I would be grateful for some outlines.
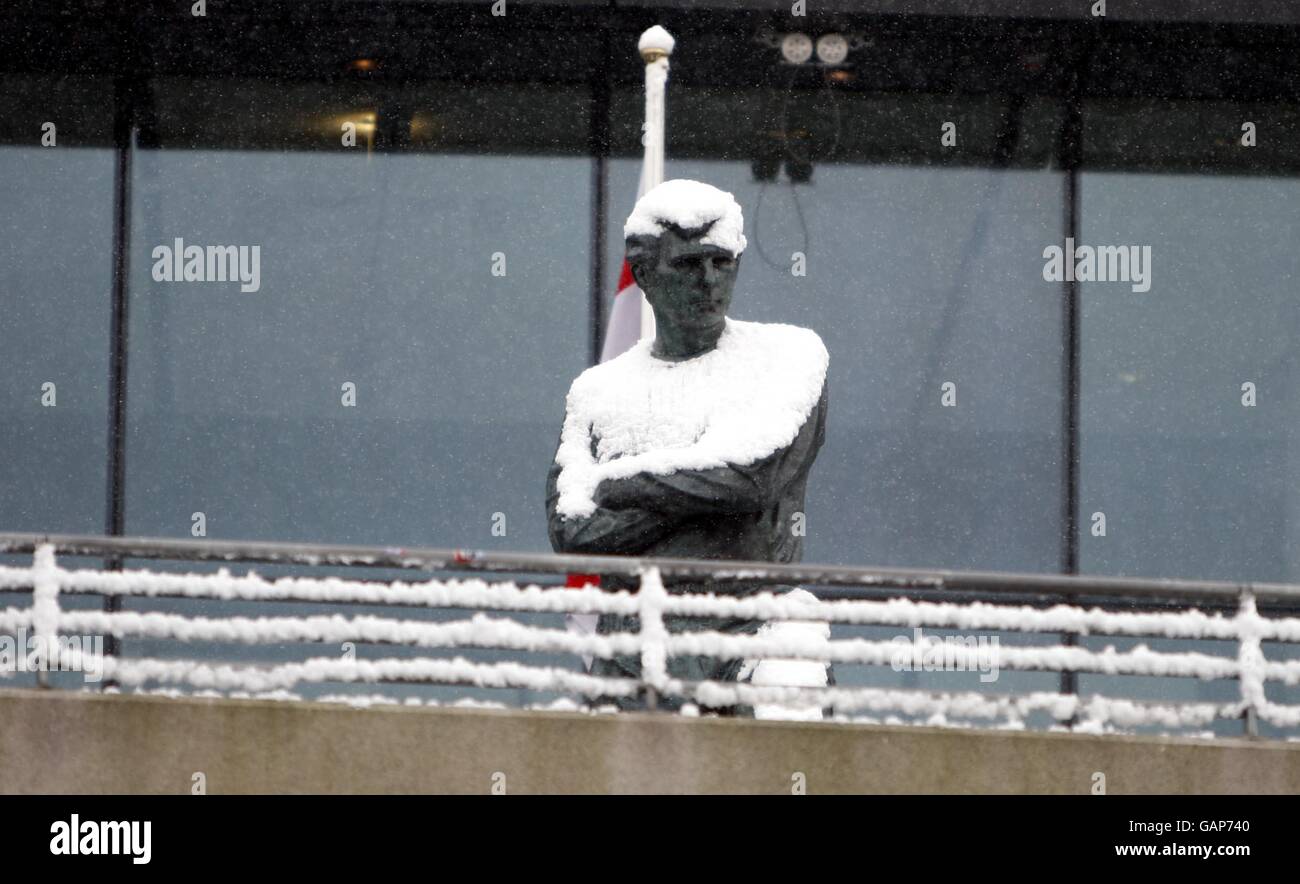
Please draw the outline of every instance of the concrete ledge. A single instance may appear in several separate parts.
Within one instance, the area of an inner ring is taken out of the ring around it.
[[[1129,737],[667,717],[404,707],[357,709],[328,704],[212,699],[182,699],[31,690],[2,690],[0,694],[0,793],[189,793],[194,773],[203,772],[209,793],[490,793],[495,774],[503,774],[507,793],[790,793],[795,771],[804,774],[808,793],[1089,793],[1096,770],[1105,773],[1107,793],[1300,793],[1300,743]]]

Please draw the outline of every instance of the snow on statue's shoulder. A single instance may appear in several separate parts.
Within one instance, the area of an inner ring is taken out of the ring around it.
[[[684,470],[750,465],[791,444],[816,406],[824,386],[829,356],[819,336],[810,329],[795,326],[741,321],[729,318],[714,350],[689,360],[673,363],[651,356],[651,341],[647,338],[614,359],[587,369],[573,381],[566,402],[566,416],[556,460],[560,467],[557,510],[564,518],[589,516],[597,508],[592,496],[600,482],[645,472],[662,475]]]

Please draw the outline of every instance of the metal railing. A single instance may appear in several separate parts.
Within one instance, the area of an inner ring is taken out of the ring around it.
[[[104,680],[130,690],[187,689],[290,698],[301,685],[411,683],[523,689],[598,698],[670,698],[700,707],[753,706],[762,717],[822,717],[901,716],[928,723],[1024,726],[1035,714],[1059,725],[1095,731],[1144,727],[1186,730],[1240,718],[1251,735],[1262,721],[1286,734],[1300,727],[1300,706],[1271,700],[1265,687],[1273,682],[1281,692],[1300,683],[1300,660],[1266,658],[1264,642],[1286,651],[1300,642],[1300,585],[806,565],[174,539],[0,533],[0,553],[33,555],[31,566],[0,566],[0,590],[32,590],[31,606],[0,608],[0,635],[30,632],[47,670],[85,665],[85,649],[71,640],[78,636],[163,639],[184,643],[406,646],[416,656],[372,658],[324,656],[274,664],[108,654],[101,659]],[[940,653],[940,666],[961,672],[1018,671],[1237,681],[1238,691],[1223,702],[1160,700],[1041,691],[1007,693],[832,685],[800,677],[828,665],[905,666],[931,652]],[[166,611],[68,608],[60,600],[68,595],[258,602],[382,607],[397,616],[301,614],[257,616],[190,616]],[[383,581],[326,576],[266,578],[256,574],[159,572],[121,567],[127,559],[441,572],[439,579]],[[430,652],[462,649],[639,658],[642,670],[636,679],[595,676],[570,666],[429,656]],[[641,624],[638,632],[588,635],[486,615],[490,612],[634,614]],[[1093,637],[1230,641],[1233,654],[1084,647],[1073,639]],[[695,681],[673,676],[671,660],[688,654],[747,661],[745,681]],[[1016,633],[1070,637],[1050,645],[999,646],[970,641],[921,645],[919,629],[991,634]],[[669,630],[671,618],[739,618],[767,623],[755,634]],[[830,625],[907,628],[916,632],[916,642],[831,637]],[[566,587],[571,574],[629,577],[639,582],[639,592]],[[434,623],[412,616],[411,608],[474,610],[469,618]],[[106,559],[105,568],[67,569],[58,560],[71,555]],[[674,583],[710,582],[716,594],[673,593]],[[810,592],[781,595],[762,589],[805,586]],[[543,575],[525,584],[506,577]]]

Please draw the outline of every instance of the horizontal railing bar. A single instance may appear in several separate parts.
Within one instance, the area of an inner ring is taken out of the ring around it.
[[[1062,597],[1044,597],[1038,594],[998,593],[967,591],[907,589],[904,597],[917,602],[944,602],[956,604],[982,603],[1046,608],[1067,603]],[[1117,596],[1073,595],[1067,600],[1071,606],[1083,609],[1097,608],[1107,612],[1128,613],[1148,613],[1178,611],[1187,608],[1187,603],[1176,598],[1149,598]],[[855,601],[888,600],[901,596],[897,590],[862,587],[836,587],[811,587],[810,592],[822,601]],[[1203,612],[1236,615],[1239,611],[1239,602],[1226,600],[1196,600],[1195,606]],[[1258,605],[1260,612],[1287,617],[1300,616],[1300,599],[1289,602],[1269,602]]]
[[[1061,696],[1044,692],[1029,694],[911,691],[862,685],[789,688],[753,685],[741,682],[730,683],[685,681],[673,680],[667,694],[700,703],[701,688],[719,689],[740,694],[742,702],[775,702],[764,695],[785,695],[798,705],[812,704],[852,709],[864,707],[862,700],[875,696],[883,698],[882,707],[899,709],[905,714],[910,714],[903,707],[914,700],[941,702],[969,696],[976,698],[986,707],[1023,703],[1037,708],[1029,711],[1048,712],[1047,708]],[[378,664],[408,664],[418,662],[458,662],[471,664],[478,670],[497,676],[500,683],[490,684],[458,677],[416,673],[388,674],[362,678],[316,676],[297,679],[291,685],[274,690],[298,690],[311,685],[373,684],[454,686],[490,690],[508,690],[527,687],[505,670],[490,664],[474,664],[469,660],[449,661],[438,658],[390,658],[371,662]],[[1147,699],[1109,697],[1095,694],[1079,696],[1072,701],[1075,706],[1084,707],[1095,701],[1119,701],[1137,710],[1164,711],[1174,715],[1194,707],[1213,708],[1212,719],[1221,721],[1238,719],[1237,703],[1205,701],[1186,703]],[[591,688],[532,688],[540,692],[598,694],[624,693],[613,686],[617,683],[630,684],[628,679],[583,677],[575,673],[565,673],[588,684]],[[274,676],[288,664],[266,666],[202,661],[204,668],[222,668],[230,676]],[[200,663],[196,661],[137,657],[126,664],[128,668],[140,669],[153,664]],[[954,709],[949,713],[958,718],[999,718],[999,714],[985,715]],[[172,684],[196,684],[190,677],[167,679],[145,678],[140,682],[157,681]],[[1298,711],[1300,707],[1271,703],[1269,707],[1288,714]],[[891,694],[899,696],[897,702],[887,699]],[[220,688],[216,690],[245,690],[241,688]]]
[[[982,617],[948,617],[944,612],[919,610],[904,618],[881,611],[876,619],[829,619],[830,626],[853,630],[880,630],[894,633],[895,638],[917,627],[928,630],[933,637],[953,632],[991,634],[1007,637],[1058,636],[1064,632],[1099,641],[1155,639],[1237,644],[1241,638],[1238,630],[1228,634],[1211,634],[1173,631],[1167,624],[1097,623],[1094,618],[1085,616],[1081,625],[1067,623],[998,623],[993,611],[1025,611],[1030,609],[1014,606],[987,605]],[[160,612],[147,607],[142,610],[127,609],[111,613],[72,609],[61,612],[59,632],[70,633],[64,621],[94,615],[127,621],[137,617],[176,618],[176,622],[237,622],[272,619],[286,622],[299,622],[321,617],[340,618],[341,614],[323,614],[319,609],[336,606],[346,609],[361,607],[394,615],[392,608],[413,609],[423,603],[376,603],[348,600],[333,602],[303,602],[299,600],[269,600],[281,604],[309,604],[314,612],[310,615],[275,614],[268,618],[260,607],[265,600],[238,599],[244,603],[257,605],[260,613],[258,618],[228,615],[188,617],[182,612]],[[493,611],[512,623],[511,615],[574,613],[565,609],[541,610],[504,605],[486,608],[481,604],[462,602],[425,607],[429,611]],[[1297,645],[1300,640],[1278,632],[1276,625],[1285,621],[1261,617],[1259,636],[1265,645]],[[401,615],[382,617],[371,614],[358,614],[360,620],[377,619],[394,623],[438,624],[468,622],[466,617],[436,617],[409,619]],[[0,607],[0,629],[16,616],[31,619],[32,608]],[[211,603],[213,598],[156,593],[142,598],[186,599],[204,605]],[[1170,612],[1099,612],[1102,617],[1158,615]],[[1225,618],[1222,628],[1238,629],[1235,619]],[[521,624],[533,629],[548,629],[542,624]],[[852,640],[856,637],[845,635],[831,641]],[[1022,645],[1012,642],[1009,647],[1034,647],[1032,643]],[[701,612],[700,617],[716,616]],[[772,619],[756,614],[757,619]],[[356,622],[344,617],[342,622]]]
[[[1019,605],[1043,609],[1064,603],[1061,598],[1045,598],[1035,595],[902,589],[895,590],[863,587],[814,587],[808,591],[822,601],[883,601],[902,597],[917,602],[939,601],[957,604],[982,603],[1012,606]],[[1172,599],[1147,599],[1120,597],[1077,596],[1069,599],[1072,606],[1084,609],[1094,608],[1113,613],[1151,613],[1183,610],[1188,605]],[[429,608],[425,602],[386,601],[382,604],[361,600],[315,601],[296,598],[276,599],[232,599],[228,601],[271,604],[351,607],[355,606]],[[1282,617],[1300,617],[1300,605],[1285,603],[1260,603],[1259,612]],[[1206,613],[1237,614],[1239,605],[1225,601],[1196,601],[1196,607]],[[213,598],[158,591],[129,598],[187,600],[196,603],[211,603]],[[30,594],[32,586],[0,588],[0,599],[7,595]],[[529,580],[529,584],[546,589],[566,588],[564,583]],[[482,606],[466,604],[444,604],[436,608],[478,610]],[[348,578],[356,582],[389,585],[391,581],[373,578]],[[101,591],[74,590],[75,594],[91,597],[111,594]],[[512,581],[487,581],[490,585],[498,582],[504,585]],[[1046,632],[1058,633],[1062,631],[1053,629]],[[268,577],[271,582],[282,578]]]
[[[777,583],[979,592],[1057,597],[1093,596],[1171,599],[1198,604],[1205,600],[1232,600],[1249,590],[1258,600],[1300,603],[1300,585],[1262,582],[1244,582],[922,569],[876,568],[756,562],[520,553],[468,550],[132,537],[19,533],[0,533],[0,553],[32,553],[38,544],[53,544],[56,554],[206,561],[245,562],[315,566],[354,566],[402,569],[489,572],[587,573],[635,577],[645,568],[656,567],[667,580],[692,580],[753,585]]]

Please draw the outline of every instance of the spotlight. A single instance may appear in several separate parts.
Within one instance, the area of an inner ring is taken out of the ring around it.
[[[813,41],[808,35],[797,32],[786,34],[781,41],[780,47],[783,59],[790,64],[802,64],[810,60],[813,53]]]
[[[847,57],[849,49],[848,41],[843,35],[836,33],[822,35],[816,42],[816,54],[818,59],[826,65],[835,66],[842,64]]]

